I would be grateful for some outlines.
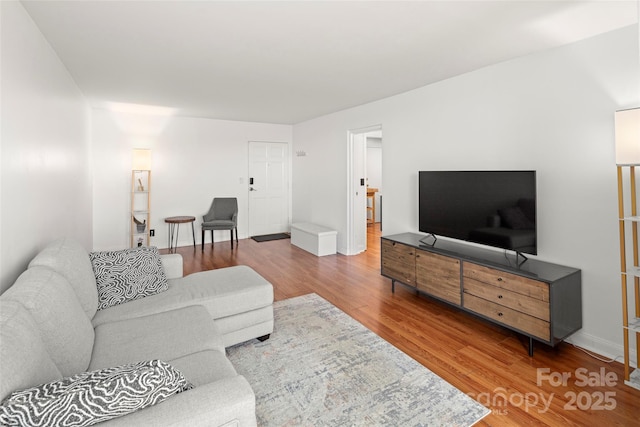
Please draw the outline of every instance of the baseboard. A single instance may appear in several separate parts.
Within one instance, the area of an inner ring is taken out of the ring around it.
[[[623,357],[624,351],[623,346],[618,343],[602,339],[602,338],[588,334],[579,331],[571,336],[566,341],[578,347],[601,356],[605,359],[615,359],[617,362],[624,363],[624,359]],[[630,360],[632,366],[637,367],[635,363],[637,359],[635,350],[633,347],[630,352]]]

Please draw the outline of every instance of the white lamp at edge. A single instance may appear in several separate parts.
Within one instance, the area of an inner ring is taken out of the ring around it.
[[[133,152],[132,170],[151,170],[151,149],[134,149]]]
[[[615,133],[616,165],[640,165],[640,108],[616,111],[615,116]]]

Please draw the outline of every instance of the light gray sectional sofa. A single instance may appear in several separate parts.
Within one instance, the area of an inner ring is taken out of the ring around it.
[[[182,257],[177,254],[160,256],[163,271],[167,279],[167,290],[98,310],[99,298],[91,255],[72,239],[59,239],[48,246],[35,257],[13,286],[0,296],[0,400],[4,400],[17,391],[83,374],[145,361],[158,360],[176,369],[182,388],[162,401],[101,423],[112,425],[165,425],[250,426],[256,424],[254,393],[245,378],[237,374],[225,354],[225,347],[254,338],[266,339],[273,329],[273,286],[249,267],[239,266],[197,273],[182,277]]]

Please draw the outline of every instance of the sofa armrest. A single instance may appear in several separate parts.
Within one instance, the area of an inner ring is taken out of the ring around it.
[[[179,254],[165,254],[160,256],[165,274],[168,279],[174,279],[183,277],[183,257]]]
[[[99,425],[118,426],[151,426],[155,425],[170,426],[225,426],[229,425],[246,426],[256,426],[255,403],[255,396],[247,380],[241,375],[198,386],[185,392],[172,396],[163,402],[122,417],[110,420]]]

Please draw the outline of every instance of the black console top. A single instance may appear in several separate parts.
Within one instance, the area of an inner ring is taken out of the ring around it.
[[[434,241],[434,237],[411,233],[402,233],[381,238],[411,246],[423,250],[453,257],[509,272],[550,283],[562,278],[580,271],[579,269],[546,262],[533,259],[529,259],[523,262],[522,258],[516,259],[516,253],[474,246],[469,244],[440,238],[436,240],[434,244],[428,244]]]

